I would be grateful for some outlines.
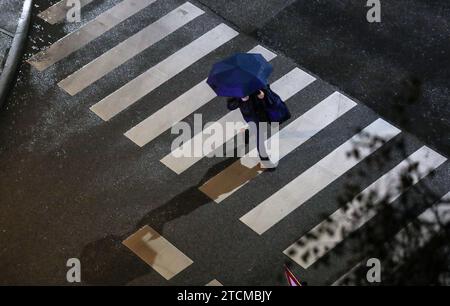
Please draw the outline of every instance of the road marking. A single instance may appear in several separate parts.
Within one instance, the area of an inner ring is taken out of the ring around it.
[[[450,224],[450,191],[437,203],[422,213],[416,220],[422,224],[426,224],[426,225],[418,239],[414,241],[413,245],[422,248],[446,225]],[[404,246],[409,242],[407,238],[411,239],[411,233],[417,232],[416,231],[413,221],[397,233],[393,241],[401,242]],[[394,253],[393,259],[394,263],[402,260],[399,256],[406,255],[404,254]]]
[[[379,137],[387,141],[401,133],[401,131],[383,120],[379,119],[339,147],[323,159],[310,168],[268,199],[264,201],[240,219],[244,223],[260,235],[261,235],[292,212],[358,164],[364,159],[381,147],[381,143],[377,143],[373,147],[365,146],[359,150],[361,159],[349,158],[348,153],[354,149],[355,143],[367,142],[367,134]]]
[[[421,248],[425,246],[435,234],[437,234],[442,227],[440,224],[446,225],[450,222],[450,208],[448,204],[450,201],[450,192],[441,199],[440,203],[435,204],[420,215],[417,219],[421,224],[427,224],[421,233],[420,240],[414,242],[414,246]],[[407,244],[411,238],[411,233],[415,233],[418,229],[415,229],[414,222],[411,222],[397,233],[392,240],[395,242],[399,242],[403,245],[407,245]],[[334,282],[332,286],[339,286],[346,285],[346,279],[354,280],[356,276],[355,273],[361,267],[365,265],[365,261],[361,261],[354,267]],[[394,252],[392,260],[397,263],[401,262],[401,258],[396,257],[406,255]]]
[[[44,70],[83,47],[117,25],[140,11],[155,2],[157,0],[123,0],[123,1],[100,15],[76,31],[69,34],[52,45],[47,49],[38,53],[29,59],[27,62],[40,71]]]
[[[129,248],[134,253],[167,280],[169,280],[181,272],[194,262],[153,229],[148,226],[146,226],[125,240],[123,244]]]
[[[177,30],[204,13],[205,12],[188,2],[187,2],[169,13],[160,19],[124,41],[68,77],[58,84],[61,88],[71,95],[75,95],[89,86],[132,58]]]
[[[125,133],[125,136],[139,146],[142,147],[150,142],[172,127],[172,126],[188,116],[217,97],[215,93],[206,82],[207,78],[155,113]],[[261,46],[257,46],[248,52],[250,53],[261,53],[267,61],[273,60],[277,55]]]
[[[362,208],[361,202],[357,200],[361,195],[363,200],[367,198],[376,190],[378,196],[371,202],[375,205],[380,204],[385,197],[389,197],[389,203],[392,203],[402,195],[400,184],[401,175],[407,170],[412,163],[419,162],[418,171],[418,175],[413,176],[413,184],[417,183],[426,176],[445,162],[446,158],[435,152],[427,147],[423,147],[380,178],[367,188],[350,203],[347,205],[348,209],[339,209],[332,215],[334,234],[323,237],[326,234],[320,234],[323,227],[327,225],[327,221],[322,222],[299,240],[284,251],[285,254],[305,269],[309,268],[313,264],[346,238],[350,234],[360,228],[376,215],[376,210],[372,209],[366,214],[362,213]],[[316,240],[311,240],[306,237],[310,235],[314,235],[323,238]],[[355,220],[354,213],[362,214],[361,218]],[[310,256],[304,255],[308,252]]]
[[[219,130],[220,127],[225,127],[227,122],[232,122],[236,123],[236,130],[244,129],[248,126],[239,110],[234,110],[204,129],[204,130],[196,135],[180,147],[174,150],[162,159],[161,162],[170,169],[179,175],[204,158],[206,154],[194,156],[194,154],[190,157],[179,157],[182,152],[187,152],[189,148],[193,148],[194,144],[202,143],[212,134],[214,130]],[[223,143],[225,143],[234,138],[235,134],[231,133],[226,133]],[[213,152],[212,148],[209,152]]]
[[[216,27],[191,43],[181,49],[166,59],[139,76],[92,107],[91,110],[106,122],[145,96],[202,58],[212,52],[238,35],[240,34],[223,23]]]
[[[213,152],[213,148],[208,151],[203,152],[203,155],[194,157],[179,157],[181,152],[186,152],[186,148],[190,148],[194,143],[201,143],[209,137],[212,133],[212,131],[217,130],[219,125],[225,130],[226,123],[235,123],[236,125],[235,133],[227,133],[224,138],[222,145],[227,142],[238,134],[240,129],[244,128],[248,128],[248,126],[241,114],[240,110],[234,110],[226,115],[210,126],[206,128],[200,133],[196,135],[190,140],[186,142],[180,147],[174,150],[160,161],[177,174],[181,174],[208,155]],[[296,68],[271,85],[272,90],[278,93],[283,100],[286,101],[312,83],[317,79],[298,68]]]
[[[0,33],[2,33],[9,37],[14,38],[15,34],[8,31],[2,28],[0,28]]]
[[[279,133],[279,146],[280,150],[278,159],[271,157],[273,163],[277,163],[311,138],[357,105],[356,103],[341,94],[336,92],[310,110],[293,122]],[[264,171],[259,165],[259,159],[249,157],[257,155],[250,153],[227,168],[204,184],[199,189],[217,203],[221,202],[255,178]]]
[[[359,262],[354,266],[346,273],[333,283],[332,286],[345,286],[346,284],[347,279],[352,275],[356,273],[364,264],[363,262]]]
[[[220,282],[215,279],[213,280],[206,285],[206,286],[215,287],[219,287],[223,286]]]
[[[38,14],[38,18],[39,17],[48,23],[52,24],[53,25],[61,22],[65,19],[68,12],[72,7],[72,6],[67,5],[69,1],[70,0],[63,0],[56,3],[55,4],[44,11]],[[80,2],[81,8],[89,4],[95,0],[79,0]]]

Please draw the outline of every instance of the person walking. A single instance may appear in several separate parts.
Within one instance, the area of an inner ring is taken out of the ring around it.
[[[238,109],[240,110],[245,120],[251,125],[250,132],[254,132],[256,134],[249,137],[256,136],[256,146],[261,162],[261,168],[273,169],[276,167],[270,160],[265,144],[266,140],[268,140],[270,120],[267,110],[269,101],[268,103],[266,92],[263,88],[245,97],[237,98],[233,97],[228,99],[227,104],[228,109],[231,111]]]
[[[227,105],[230,110],[240,109],[243,116],[250,126],[250,130],[257,134],[252,136],[256,136],[257,148],[261,161],[261,167],[264,168],[272,169],[276,166],[271,162],[265,146],[265,142],[268,137],[268,126],[272,123],[281,123],[287,121],[290,117],[290,112],[279,96],[271,90],[269,83],[269,78],[273,70],[273,66],[266,60],[262,54],[254,53],[237,53],[215,64],[212,69],[206,82],[218,96],[225,97],[229,97]]]

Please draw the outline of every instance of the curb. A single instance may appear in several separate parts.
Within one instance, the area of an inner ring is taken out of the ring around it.
[[[18,22],[17,28],[12,44],[10,48],[4,68],[2,73],[0,77],[0,107],[4,104],[11,88],[12,82],[16,74],[19,64],[21,60],[24,46],[27,38],[30,21],[31,17],[32,5],[33,0],[25,0],[21,16]]]

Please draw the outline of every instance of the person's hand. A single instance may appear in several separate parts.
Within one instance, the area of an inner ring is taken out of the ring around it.
[[[245,96],[247,97],[242,98],[242,101],[246,102],[247,101],[251,98],[249,96]]]
[[[264,92],[260,90],[260,95],[259,93],[258,98],[262,100],[263,99],[265,98],[265,93]]]

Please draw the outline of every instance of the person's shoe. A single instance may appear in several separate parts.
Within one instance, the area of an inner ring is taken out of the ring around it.
[[[269,158],[261,158],[260,167],[262,169],[266,171],[271,172],[275,171],[277,167],[277,165],[272,162]]]

